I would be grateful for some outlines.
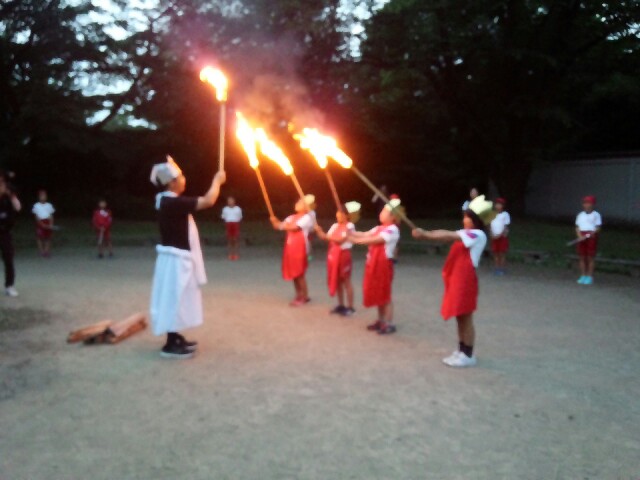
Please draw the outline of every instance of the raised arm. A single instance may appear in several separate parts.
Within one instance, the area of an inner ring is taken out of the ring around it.
[[[198,197],[197,203],[196,210],[201,210],[212,207],[216,202],[218,198],[220,193],[220,189],[221,185],[225,183],[226,179],[226,175],[224,171],[220,171],[216,173],[209,189],[204,196]]]
[[[412,233],[413,237],[417,239],[427,240],[445,243],[451,243],[461,239],[456,231],[441,230],[437,230],[427,231],[419,228],[413,230]]]

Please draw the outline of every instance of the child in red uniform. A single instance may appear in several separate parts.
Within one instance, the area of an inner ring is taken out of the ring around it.
[[[594,209],[596,202],[596,197],[592,195],[583,198],[582,205],[584,210],[578,214],[575,221],[576,229],[576,234],[578,241],[577,246],[577,250],[580,260],[581,276],[577,283],[590,286],[593,282],[593,275],[597,250],[598,237],[601,230],[602,222],[602,216]]]
[[[400,208],[400,199],[395,198],[381,210],[379,217],[380,225],[367,232],[354,232],[347,237],[353,244],[368,245],[368,249],[363,284],[363,305],[368,308],[374,306],[378,308],[378,320],[366,328],[371,331],[376,331],[380,334],[391,334],[396,331],[396,327],[393,323],[392,284],[394,272],[394,266],[393,262],[395,250],[400,237],[400,232],[397,225],[400,219],[398,212]]]
[[[238,249],[238,245],[240,234],[240,223],[242,220],[242,211],[240,207],[236,205],[236,201],[234,197],[230,196],[227,199],[227,205],[222,210],[221,217],[224,221],[226,230],[228,253],[228,258],[234,261],[239,259]]]
[[[98,203],[98,208],[94,211],[92,219],[92,225],[96,232],[97,236],[98,258],[104,258],[104,251],[105,247],[108,249],[109,257],[113,257],[113,251],[111,239],[112,213],[108,208],[106,200],[102,199]]]
[[[354,300],[354,294],[351,280],[352,266],[352,259],[351,252],[352,244],[347,238],[349,234],[355,232],[354,222],[360,211],[361,205],[357,202],[348,202],[337,211],[336,216],[337,223],[334,223],[326,234],[318,224],[315,229],[318,237],[329,242],[327,258],[327,282],[330,296],[338,295],[338,305],[329,313],[350,316],[356,312],[353,306]],[[346,307],[345,304],[345,293],[346,295]]]
[[[487,242],[487,238],[484,230],[486,222],[490,221],[493,214],[491,202],[486,201],[482,194],[469,203],[469,208],[463,213],[463,229],[456,231],[437,230],[427,231],[420,229],[414,229],[413,234],[414,238],[443,242],[453,243],[443,269],[443,277],[445,289],[441,312],[444,321],[456,316],[458,327],[459,348],[450,356],[442,360],[446,365],[454,367],[468,367],[476,365],[476,357],[472,355],[475,342],[475,330],[473,322],[473,314],[477,308],[478,282],[476,271],[480,259]]]
[[[311,205],[315,204],[315,196],[306,194],[305,197],[298,200],[295,205],[295,213],[281,221],[275,216],[270,219],[275,230],[287,231],[282,263],[282,274],[285,281],[294,281],[295,299],[289,304],[294,307],[302,306],[310,301],[308,294],[308,288],[305,276],[308,264],[309,244],[309,234],[314,227],[314,221],[309,213]]]
[[[497,214],[490,224],[491,236],[491,248],[494,260],[494,273],[497,275],[504,275],[506,272],[506,256],[509,249],[509,240],[508,236],[511,219],[509,213],[505,211],[506,200],[503,198],[497,198],[494,204],[494,208]]]
[[[33,206],[32,211],[35,217],[36,225],[36,235],[39,252],[42,257],[49,258],[51,251],[51,240],[54,228],[54,216],[55,210],[51,203],[48,202],[48,198],[46,190],[40,190],[38,193],[38,202]]]

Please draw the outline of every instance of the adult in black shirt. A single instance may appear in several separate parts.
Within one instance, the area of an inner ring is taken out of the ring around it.
[[[14,286],[15,280],[14,253],[13,241],[11,231],[14,225],[17,213],[21,210],[21,205],[19,200],[15,194],[10,188],[4,174],[0,172],[0,250],[5,270],[5,292],[7,296],[14,297],[18,296],[18,293]]]

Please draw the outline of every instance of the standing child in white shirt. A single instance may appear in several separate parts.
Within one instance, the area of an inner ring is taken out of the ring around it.
[[[593,276],[597,249],[598,239],[602,224],[602,216],[594,209],[596,202],[596,196],[590,195],[583,198],[582,203],[583,211],[578,214],[576,218],[576,235],[578,240],[577,247],[577,252],[579,257],[581,276],[576,283],[590,286],[593,282]]]
[[[48,202],[48,198],[46,190],[40,190],[38,193],[38,202],[33,206],[32,211],[35,217],[36,225],[36,233],[37,243],[40,255],[45,258],[50,257],[51,251],[51,242],[54,226],[54,216],[55,210],[52,204]]]
[[[243,217],[241,208],[236,205],[236,201],[234,197],[230,196],[227,199],[227,205],[222,209],[221,217],[225,222],[228,252],[228,258],[233,261],[239,260],[238,247],[240,232],[240,223]]]
[[[506,200],[503,198],[497,198],[494,204],[494,208],[497,213],[496,217],[492,220],[490,225],[491,235],[491,249],[493,254],[494,264],[494,273],[497,275],[503,275],[507,272],[505,271],[506,263],[506,258],[509,248],[509,228],[511,221],[509,213],[505,211]]]

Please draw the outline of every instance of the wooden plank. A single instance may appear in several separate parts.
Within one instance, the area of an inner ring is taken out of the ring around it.
[[[147,327],[147,322],[146,315],[142,313],[137,313],[125,319],[114,323],[107,329],[106,343],[115,344],[143,330]]]
[[[74,343],[86,340],[99,335],[103,333],[112,325],[113,321],[109,320],[104,320],[93,324],[89,325],[73,331],[68,334],[67,341],[69,343]]]

